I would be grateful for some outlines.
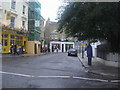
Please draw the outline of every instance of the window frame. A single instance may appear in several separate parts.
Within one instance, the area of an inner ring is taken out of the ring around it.
[[[26,6],[24,4],[23,7],[22,14],[26,14],[25,13]]]
[[[11,9],[15,10],[16,8],[16,1],[15,0],[11,0]]]
[[[13,16],[11,16],[10,23],[10,27],[13,28],[15,27],[15,17]],[[12,21],[12,19],[13,19],[13,20]]]

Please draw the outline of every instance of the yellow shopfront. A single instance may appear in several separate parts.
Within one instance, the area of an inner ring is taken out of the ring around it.
[[[26,52],[26,43],[28,40],[28,38],[26,34],[22,32],[18,31],[8,30],[4,30],[2,33],[2,53],[10,53],[10,49],[11,45],[15,45],[16,44],[18,48],[21,48],[23,45],[23,47]]]

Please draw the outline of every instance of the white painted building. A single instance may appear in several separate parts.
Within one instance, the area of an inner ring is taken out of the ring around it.
[[[50,44],[50,52],[57,52],[56,50],[58,49],[58,52],[67,52],[70,48],[75,48],[75,46],[74,42],[65,42],[55,41],[51,41]]]
[[[1,20],[3,25],[6,25],[11,27],[12,28],[16,28],[21,29],[22,28],[24,30],[28,30],[28,4],[26,0],[5,0],[7,1],[2,1],[2,5],[0,6],[2,6],[1,10],[2,14],[1,12],[2,18]]]
[[[26,53],[27,52],[27,48],[26,50],[28,38],[27,36],[28,26],[28,4],[27,0],[2,0],[0,3],[0,23],[2,26],[2,35],[0,31],[0,39],[1,39],[2,39],[2,41],[0,40],[0,42],[1,44],[2,43],[2,48],[2,53],[10,53],[9,51],[12,44],[15,44],[19,47],[17,48],[21,48],[23,45]]]

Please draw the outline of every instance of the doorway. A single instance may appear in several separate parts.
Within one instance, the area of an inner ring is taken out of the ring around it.
[[[37,44],[35,44],[34,49],[34,53],[37,54]]]
[[[64,44],[62,44],[62,52],[64,52]]]

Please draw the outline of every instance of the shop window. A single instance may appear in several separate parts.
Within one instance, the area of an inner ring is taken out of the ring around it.
[[[19,46],[22,46],[22,41],[19,41]]]
[[[7,46],[7,42],[8,44],[7,40],[2,39],[2,46]]]
[[[17,42],[14,44],[19,45],[19,41],[15,41]]]
[[[14,39],[16,37],[13,35],[11,35],[11,39]]]
[[[19,36],[14,37],[17,39],[19,39]]]
[[[11,46],[13,43],[13,46],[15,41],[13,40],[11,40],[10,43]]]
[[[8,34],[2,34],[2,38],[7,38],[8,36]]]
[[[22,37],[19,37],[19,39],[22,39]]]

